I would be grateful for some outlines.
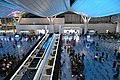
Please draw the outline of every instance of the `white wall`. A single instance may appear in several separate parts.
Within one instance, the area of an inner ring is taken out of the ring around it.
[[[49,34],[50,33],[54,32],[54,26],[50,25],[19,25],[18,31],[27,31],[34,30],[36,34],[38,34],[37,30],[40,30],[45,29],[43,30],[48,29],[49,30]]]
[[[118,25],[114,24],[89,24],[88,27],[89,25],[88,29],[96,29],[94,30],[99,32],[97,33],[105,33],[107,29],[108,30],[111,32],[115,32],[116,30],[116,26]],[[19,28],[20,32],[22,30],[32,30],[37,31],[38,30],[45,29],[45,26],[47,26],[47,29],[50,30],[51,29],[50,25],[20,25]],[[59,32],[59,25],[61,25],[63,29],[70,29],[70,28],[74,29],[78,29],[79,31],[79,27],[84,28],[84,24],[55,24],[54,27],[54,32]],[[37,33],[37,32],[36,31],[36,33]]]
[[[116,30],[116,26],[118,25],[114,24],[89,24],[88,27],[89,25],[88,29],[95,29],[95,30],[99,32],[97,33],[105,33],[107,29],[108,30],[111,32],[115,32]],[[84,28],[84,24],[65,24],[61,26],[64,27],[72,27],[70,28],[74,27],[72,28],[76,27],[79,27]]]
[[[20,24],[49,24],[48,20],[46,19],[48,18],[22,18],[20,22]],[[57,18],[54,20],[54,24],[64,24],[65,20],[64,18]]]
[[[87,29],[95,29],[95,30],[99,32],[97,33],[105,33],[107,29],[108,30],[111,32],[116,32],[116,24],[89,24],[89,28]]]
[[[46,19],[48,18],[22,18],[20,22],[20,24],[32,24],[30,25],[20,25],[19,30],[24,30],[22,29],[30,30],[31,30],[31,29],[36,31],[38,29],[45,29],[45,25],[33,25],[33,23],[36,24],[36,23],[43,24],[49,24],[48,20]],[[97,33],[105,33],[107,29],[108,30],[111,32],[115,32],[116,31],[116,27],[117,25],[116,24],[104,23],[100,23],[98,24],[89,24],[88,27],[89,25],[88,29],[95,29],[95,30],[99,32]],[[65,23],[65,19],[63,18],[56,18],[54,22],[54,32],[59,32],[59,27],[61,24],[62,28],[67,27],[73,28],[71,27],[75,28],[76,27],[77,28],[82,27],[80,28],[84,28],[84,24],[63,24]],[[51,27],[48,27],[49,30],[51,30]]]

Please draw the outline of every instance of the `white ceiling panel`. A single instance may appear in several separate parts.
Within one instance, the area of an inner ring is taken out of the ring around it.
[[[29,12],[36,15],[44,17],[48,17],[55,16],[62,13],[69,11],[79,14],[80,14],[91,17],[100,17],[107,16],[115,14],[119,14],[120,12],[120,0],[75,0],[75,1],[72,5],[71,7],[70,4],[70,0],[0,0],[0,12],[3,12],[0,15],[0,17],[5,17],[9,12],[18,10],[22,11],[21,10],[25,12]]]

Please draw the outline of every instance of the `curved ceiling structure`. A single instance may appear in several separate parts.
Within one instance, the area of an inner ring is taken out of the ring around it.
[[[9,0],[4,1],[6,0],[0,0],[0,5],[1,5],[8,8],[15,10],[24,10],[22,9],[18,6],[16,6],[16,5],[9,2],[6,2]]]
[[[70,7],[70,1],[68,0],[28,0],[30,1],[26,0],[8,0],[11,2],[17,5],[18,6],[22,7],[21,8],[25,9],[29,12],[30,12],[39,16],[46,17],[54,16],[62,13],[67,12]]]
[[[4,17],[6,16],[13,11],[20,10],[27,12],[29,12],[36,15],[44,17],[48,17],[55,16],[62,13],[69,11],[83,15],[90,17],[100,17],[107,16],[120,13],[120,0],[75,0],[75,1],[72,5],[71,7],[70,4],[70,0],[0,0],[0,17]]]
[[[72,11],[77,13],[82,14],[86,16],[93,17],[101,17],[111,15],[120,13],[120,0],[76,0],[72,6]]]
[[[0,17],[12,17],[8,15],[10,14],[10,13],[17,10],[24,10],[18,6],[15,5],[4,0],[0,0]]]
[[[7,15],[15,10],[13,10],[13,9],[5,7],[0,5],[0,17],[9,17]]]

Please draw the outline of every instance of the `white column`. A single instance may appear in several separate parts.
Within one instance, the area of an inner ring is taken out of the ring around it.
[[[16,32],[19,33],[19,24],[15,18],[14,16],[13,19],[15,23],[16,28]]]
[[[59,25],[59,34],[63,33],[60,31],[62,31],[62,27],[63,26]]]
[[[116,32],[117,33],[119,33],[120,31],[120,22],[118,21],[117,20]]]
[[[84,34],[86,34],[88,30],[88,21],[84,22]]]
[[[56,19],[56,15],[55,17],[49,17],[51,18],[47,17],[47,18],[49,22],[49,26],[50,24],[49,28],[50,27],[49,29],[49,33],[54,33],[54,20]]]
[[[82,15],[83,16],[81,16],[84,22],[84,34],[86,34],[87,33],[89,20],[91,19],[91,17],[87,17]]]
[[[16,25],[16,32],[19,33],[20,33],[19,26],[20,28],[19,24],[22,17],[22,16],[23,15],[19,16],[18,21],[17,21],[14,16],[13,19]]]
[[[117,24],[116,29],[116,33],[120,33],[120,15],[117,15]]]
[[[82,34],[82,28],[80,26],[79,30],[79,34]]]
[[[61,33],[64,34],[64,27],[61,28]]]
[[[47,30],[47,25],[45,25],[45,30]]]
[[[54,25],[48,25],[48,28],[49,32],[47,33],[54,33]]]

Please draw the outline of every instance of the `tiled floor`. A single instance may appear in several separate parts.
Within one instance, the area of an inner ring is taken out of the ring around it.
[[[0,48],[0,55],[1,57],[4,53],[5,54],[9,52],[10,55],[15,54],[17,57],[19,55],[21,58],[22,54],[26,54],[30,49],[36,42],[36,40],[30,41],[32,42],[23,41],[21,45],[19,41],[17,45],[14,50],[13,46],[14,42],[15,41],[7,41],[3,40],[5,41],[1,41],[0,42],[2,42],[3,46],[3,48]],[[3,38],[5,39],[6,38],[7,40],[8,37]],[[23,40],[25,40],[24,37]]]
[[[1,59],[3,54],[7,54],[9,52],[10,55],[15,55],[17,59],[19,54],[19,58],[22,59],[23,57],[23,53],[25,55],[32,47],[36,42],[37,40],[36,39],[31,41],[32,42],[27,42],[25,37],[24,39],[23,37],[22,42],[22,43],[21,45],[19,41],[17,45],[14,49],[13,47],[13,43],[14,45],[15,43],[13,40],[11,41],[8,40],[9,37],[8,36],[4,37],[2,37],[4,36],[0,37],[1,41],[0,39],[0,43],[4,44],[3,45],[3,48],[0,48],[0,57]],[[3,80],[3,77],[0,77],[0,80]],[[4,39],[4,40],[3,41],[3,39]]]
[[[114,54],[114,50],[117,48],[118,49],[119,44],[120,46],[119,42],[118,44],[117,41],[113,40],[99,40],[98,37],[95,37],[94,40],[96,42],[98,42],[99,46],[99,51],[96,51],[95,46],[96,45],[91,45],[90,48],[86,48],[86,44],[83,43],[83,39],[84,41],[83,37],[79,38],[80,37],[76,37],[77,41],[76,42],[76,46],[73,47],[75,50],[76,55],[79,51],[80,54],[84,53],[85,55],[84,62],[83,60],[84,64],[85,68],[84,67],[85,80],[116,80],[113,77],[114,72],[115,74],[115,69],[112,68],[113,61],[115,60]],[[104,57],[105,55],[106,57],[106,51],[109,55],[108,59],[105,58],[104,62],[101,62],[94,60],[94,54],[98,53],[98,57],[99,56],[103,55],[100,53],[104,52],[105,53]],[[63,75],[62,74],[62,79],[60,80],[77,80],[70,77],[65,79],[63,77],[65,76]],[[65,75],[68,76],[71,74],[72,73],[71,72],[67,72],[67,67],[66,65],[66,69],[65,69],[62,71],[67,73]],[[67,57],[65,58],[69,60],[69,57]],[[69,62],[68,60],[68,63],[66,62],[67,65]],[[119,78],[120,80],[120,76],[119,74]],[[67,38],[66,36],[65,38]],[[70,73],[69,75],[68,73],[69,73]]]
[[[62,66],[61,70],[62,68],[62,70],[61,77],[62,75],[61,80],[70,80],[72,78],[71,75],[71,66],[69,65],[71,65],[69,57],[67,53],[65,52],[64,51],[61,55],[61,62],[62,64],[64,60],[65,62],[66,63]]]

